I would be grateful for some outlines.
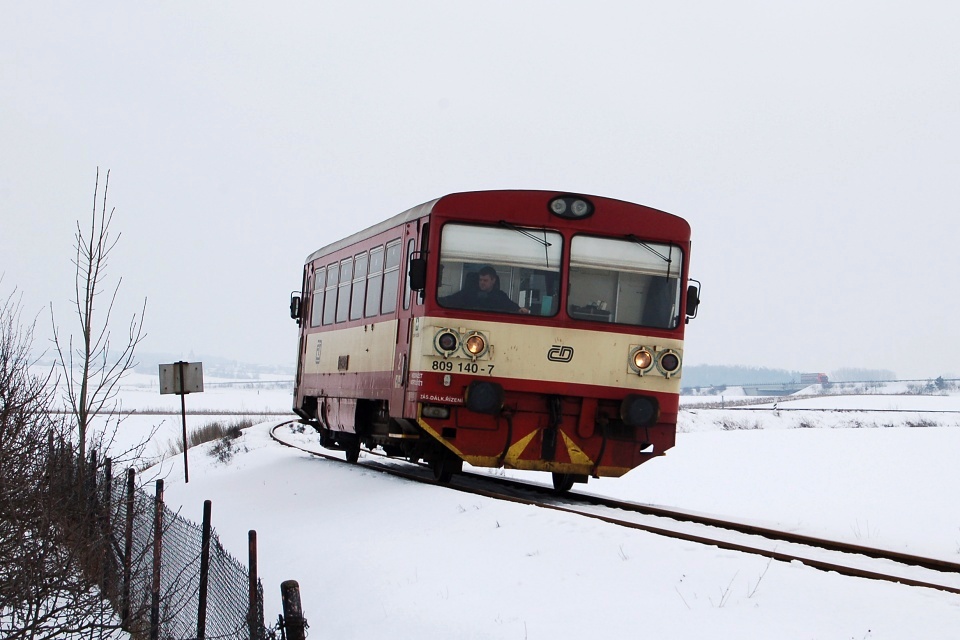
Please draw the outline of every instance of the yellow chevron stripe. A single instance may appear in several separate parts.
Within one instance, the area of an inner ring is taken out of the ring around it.
[[[520,457],[526,448],[537,434],[539,430],[532,432],[509,447],[504,461],[506,466],[515,466],[518,462]]]
[[[446,440],[427,423],[423,420],[419,408],[418,410],[417,423],[435,439],[448,448],[453,453],[462,458],[467,459],[467,457],[459,450]]]
[[[572,464],[593,466],[593,462],[567,435],[566,433],[561,430],[561,434]]]

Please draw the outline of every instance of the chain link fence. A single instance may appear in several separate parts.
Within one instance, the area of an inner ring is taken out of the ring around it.
[[[244,565],[225,550],[207,521],[199,525],[170,510],[162,501],[162,481],[157,481],[157,494],[153,496],[135,486],[132,470],[125,478],[111,478],[109,462],[98,469],[96,494],[106,545],[103,566],[103,588],[115,600],[125,627],[137,637],[171,640],[190,640],[201,636],[208,640],[235,639],[263,640],[274,637],[274,632],[264,627],[262,584]],[[207,562],[202,561],[206,527],[209,538]]]

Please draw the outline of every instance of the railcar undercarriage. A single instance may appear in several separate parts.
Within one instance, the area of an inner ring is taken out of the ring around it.
[[[379,446],[388,457],[401,458],[416,464],[422,460],[428,463],[438,481],[445,483],[462,470],[463,461],[427,434],[416,424],[408,420],[391,418],[387,401],[362,400],[356,401],[356,408],[351,431],[341,424],[334,427],[325,408],[325,403],[314,398],[307,398],[300,413],[319,434],[321,446],[329,449],[345,451],[347,461],[356,462],[363,448],[372,451]]]
[[[422,417],[415,420],[391,417],[387,401],[383,400],[307,398],[298,414],[319,433],[321,446],[346,452],[347,461],[356,462],[363,447],[371,451],[379,447],[385,455],[414,462],[426,461],[438,481],[447,482],[462,469],[464,461],[478,467],[509,468],[550,472],[557,491],[567,491],[576,483],[587,483],[589,476],[618,476],[672,447],[674,430],[671,425],[630,426],[616,415],[624,410],[615,401],[541,394],[508,394],[507,407],[493,415],[479,414],[464,406],[446,406],[441,413],[435,405],[422,405]]]

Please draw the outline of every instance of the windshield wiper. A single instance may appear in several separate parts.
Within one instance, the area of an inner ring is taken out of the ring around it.
[[[524,235],[543,245],[546,248],[552,246],[546,239],[542,239],[537,237],[528,231],[503,220],[499,220],[500,225]],[[541,229],[545,232],[547,229]]]
[[[668,263],[672,263],[672,258],[665,255],[648,244],[638,238],[634,234],[629,234],[625,237],[633,242],[646,249],[663,260]]]
[[[545,251],[545,264],[548,269],[549,267],[549,247],[553,245],[546,240],[545,236],[543,239],[536,236],[532,233],[526,230],[504,220],[500,220],[499,225],[519,233],[530,238],[543,246]],[[546,228],[541,229],[544,233],[544,237],[546,234]]]
[[[663,260],[663,261],[667,263],[667,272],[666,277],[670,278],[672,263],[672,253],[673,245],[670,245],[670,255],[665,255],[656,249],[632,234],[628,234],[626,237],[636,244],[646,249]]]

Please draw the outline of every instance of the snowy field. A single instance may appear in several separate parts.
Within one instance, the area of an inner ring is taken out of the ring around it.
[[[238,558],[246,560],[248,529],[258,531],[260,573],[266,593],[266,619],[273,622],[280,612],[279,583],[297,579],[312,638],[712,638],[803,638],[874,639],[957,638],[960,627],[960,595],[853,578],[623,528],[580,517],[467,495],[435,486],[425,486],[314,458],[271,442],[266,432],[280,417],[247,429],[231,462],[224,464],[208,454],[210,444],[190,450],[190,484],[183,484],[181,461],[176,456],[145,473],[143,478],[165,477],[167,504],[199,522],[204,499],[212,500],[214,525],[223,544]],[[677,447],[619,479],[594,480],[577,490],[713,514],[823,537],[846,540],[960,562],[960,477],[956,461],[960,446],[960,394],[932,396],[885,395],[809,396],[777,403],[777,410],[692,408],[682,411]],[[290,391],[208,386],[209,391],[187,397],[187,409],[288,411]],[[159,437],[177,438],[181,427],[177,416],[136,415],[123,424],[128,436],[163,419]],[[179,413],[179,398],[133,388],[124,390],[124,407],[170,405]],[[190,415],[190,428],[210,417]]]
[[[140,466],[165,456],[183,441],[183,421],[180,396],[160,393],[158,375],[133,373],[125,376],[118,398],[118,406],[123,416],[118,427],[112,417],[108,428],[115,438],[112,450],[122,451],[146,441]],[[187,433],[199,430],[210,423],[231,424],[241,420],[249,420],[258,423],[270,419],[292,416],[292,379],[268,380],[236,380],[205,377],[203,392],[189,394],[184,397]]]

